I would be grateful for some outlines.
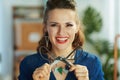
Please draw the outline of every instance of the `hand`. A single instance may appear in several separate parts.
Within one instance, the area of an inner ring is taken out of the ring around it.
[[[86,66],[76,65],[72,65],[70,69],[70,71],[74,71],[75,74],[77,79],[80,80],[89,80],[89,76],[87,67]]]
[[[34,70],[32,77],[33,75],[33,80],[49,80],[51,69],[50,65],[46,63],[44,65],[38,68],[36,68],[35,72]]]

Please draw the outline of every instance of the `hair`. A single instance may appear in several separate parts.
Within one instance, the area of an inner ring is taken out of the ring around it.
[[[44,24],[43,31],[43,36],[39,42],[39,44],[37,49],[38,53],[41,46],[42,46],[46,47],[47,43],[46,42],[45,36],[48,36],[48,34],[45,30],[45,28],[47,24],[48,14],[51,10],[58,9],[68,9],[72,10],[76,12],[76,22],[79,28],[78,32],[75,34],[75,38],[72,44],[73,48],[78,47],[78,46],[82,47],[84,42],[84,38],[85,38],[82,30],[82,26],[80,22],[80,20],[78,16],[76,8],[76,4],[74,0],[48,0],[46,4],[46,8],[44,13],[43,24]],[[52,48],[52,45],[50,41],[48,43],[49,46],[47,48],[50,52]],[[47,53],[48,51],[46,49],[42,49],[42,53]]]

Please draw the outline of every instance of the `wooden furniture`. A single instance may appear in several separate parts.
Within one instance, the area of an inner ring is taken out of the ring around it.
[[[113,74],[114,80],[118,80],[118,74],[117,76],[118,70],[118,40],[120,37],[120,35],[116,35],[115,37],[114,50],[114,76]]]
[[[42,27],[43,11],[44,7],[39,5],[40,6],[13,6],[12,11],[13,9],[13,25],[14,41],[14,72],[13,70],[14,76],[13,75],[14,79],[12,80],[18,80],[19,70],[20,63],[25,56],[35,53],[38,45],[39,40],[41,39],[42,35],[43,31],[42,33],[43,25]]]
[[[41,39],[42,35],[43,31],[42,33],[43,28],[42,24],[39,22],[23,22],[18,24],[20,25],[18,26],[16,26],[15,29],[15,44],[16,50],[36,50],[36,49],[38,45],[39,40]]]

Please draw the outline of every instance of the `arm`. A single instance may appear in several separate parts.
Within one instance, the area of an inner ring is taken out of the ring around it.
[[[31,73],[29,69],[27,64],[27,60],[25,58],[20,64],[20,75],[18,76],[18,80],[32,80],[31,75],[30,77]]]
[[[102,66],[100,61],[96,56],[91,66],[91,71],[89,72],[90,74],[90,80],[104,80],[104,74],[102,68]]]

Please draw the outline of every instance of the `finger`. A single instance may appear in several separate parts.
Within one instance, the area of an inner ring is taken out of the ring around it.
[[[41,74],[40,77],[43,76],[41,77],[45,77],[49,74],[44,70],[42,70],[40,74]]]
[[[46,63],[45,65],[46,65],[48,73],[49,72],[51,72],[51,68],[50,64]]]
[[[68,70],[70,71],[74,71],[76,69],[75,65],[71,65],[70,69]]]
[[[76,69],[74,71],[77,77],[78,76],[88,76],[88,70],[86,66],[84,66],[76,65]]]
[[[89,77],[79,77],[76,79],[81,80],[89,80]]]
[[[44,76],[40,73],[41,72],[35,71],[32,76],[34,80],[38,80]]]
[[[41,67],[36,70],[38,71],[42,71],[47,74],[49,74],[51,70],[50,65],[47,63],[46,63]]]
[[[87,77],[88,75],[88,73],[86,72],[78,72],[74,74],[77,76],[75,77]]]
[[[50,64],[46,63],[48,64],[45,64],[45,67],[46,73],[50,74],[51,70],[51,68]]]
[[[67,60],[65,60],[66,65],[70,68],[70,67],[74,65],[73,63]]]
[[[75,72],[88,72],[88,70],[86,66],[81,66],[77,65],[76,68]]]
[[[81,65],[76,65],[72,64],[69,70],[70,71],[74,71],[74,70],[78,68],[76,67],[81,67]]]
[[[86,71],[84,72],[88,71],[87,67],[85,66],[79,65],[75,65],[76,70],[79,71],[83,72]]]
[[[37,75],[41,73],[44,69],[42,68],[36,68],[36,70],[34,72],[35,75]]]
[[[49,72],[49,68],[47,64],[46,63],[43,67],[43,71],[42,69],[41,73],[46,74],[50,73]]]
[[[38,68],[36,68],[35,72],[34,70],[33,77],[35,78],[46,77],[44,76],[49,75],[50,71],[50,67],[49,64],[45,63],[44,65]]]

